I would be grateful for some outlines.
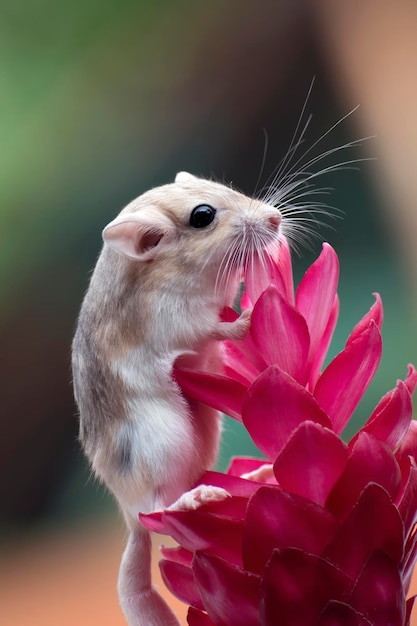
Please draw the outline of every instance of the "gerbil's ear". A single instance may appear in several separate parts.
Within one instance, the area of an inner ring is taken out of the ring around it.
[[[164,216],[160,215],[154,217],[149,215],[121,215],[106,226],[102,233],[103,239],[111,248],[124,255],[131,258],[142,261],[151,261],[156,256],[163,245],[173,238],[175,234],[175,230],[171,221]]]
[[[187,172],[183,171],[182,172],[178,172],[175,178],[175,183],[185,183],[194,182],[198,179],[195,176]]]

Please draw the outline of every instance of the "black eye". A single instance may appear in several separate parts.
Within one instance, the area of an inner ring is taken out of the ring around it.
[[[190,226],[197,228],[202,228],[206,227],[213,222],[216,213],[216,209],[208,205],[199,205],[193,209],[190,215]]]

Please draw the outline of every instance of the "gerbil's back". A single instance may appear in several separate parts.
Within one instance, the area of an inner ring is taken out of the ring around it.
[[[94,271],[80,311],[77,327],[73,342],[72,361],[74,392],[80,415],[80,439],[89,456],[93,454],[96,447],[102,445],[103,433],[117,423],[126,419],[127,411],[128,391],[116,370],[112,365],[121,353],[128,350],[130,344],[140,340],[138,324],[135,328],[129,321],[129,309],[132,305],[133,277],[126,276],[121,280],[121,260],[111,251],[103,249]]]

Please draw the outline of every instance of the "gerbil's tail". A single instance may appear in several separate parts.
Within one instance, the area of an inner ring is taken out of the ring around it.
[[[129,626],[180,626],[178,621],[171,610],[161,596],[152,588],[151,579],[151,541],[149,531],[138,523],[131,531],[122,559],[119,574],[118,585],[119,601]]]

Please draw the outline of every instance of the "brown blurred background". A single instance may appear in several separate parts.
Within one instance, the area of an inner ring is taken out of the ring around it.
[[[320,236],[337,248],[341,263],[341,316],[330,354],[339,352],[350,329],[372,304],[372,291],[380,291],[385,306],[384,357],[378,373],[356,415],[357,424],[364,421],[382,394],[405,375],[407,362],[417,362],[417,117],[417,5],[414,0],[292,0],[176,2],[74,0],[69,3],[0,0],[0,161],[1,275],[0,343],[1,347],[0,528],[0,623],[9,626],[122,625],[114,585],[125,531],[111,500],[91,478],[77,446],[77,426],[70,382],[70,345],[77,312],[101,243],[100,230],[127,202],[150,186],[170,181],[181,169],[233,183],[250,195],[254,190],[262,162],[266,128],[268,148],[262,179],[264,183],[287,150],[312,78],[317,77],[306,110],[314,115],[303,149],[307,148],[358,103],[361,107],[316,147],[323,150],[370,135],[377,136],[340,158],[378,158],[361,164],[358,171],[346,171],[324,176],[319,184],[336,189],[328,202],[344,211],[344,220],[328,221],[336,230],[320,230]],[[253,452],[250,443],[235,423],[228,422],[220,462],[223,468],[231,454]],[[294,260],[298,278],[320,251],[320,240]]]

